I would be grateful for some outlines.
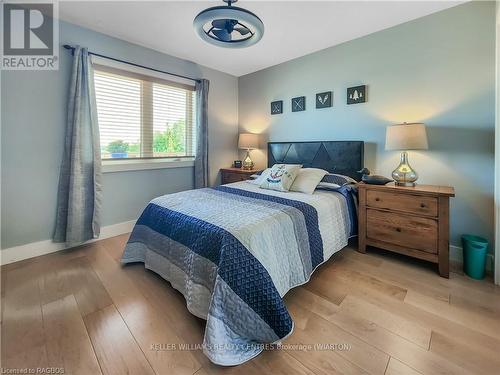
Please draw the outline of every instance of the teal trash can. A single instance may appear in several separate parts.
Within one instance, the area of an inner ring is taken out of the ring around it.
[[[488,241],[482,237],[471,235],[462,235],[463,255],[463,261],[464,272],[470,277],[476,279],[483,279],[485,272],[486,257],[488,246]]]

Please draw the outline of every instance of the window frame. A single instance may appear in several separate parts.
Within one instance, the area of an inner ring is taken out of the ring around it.
[[[165,169],[172,168],[194,167],[195,154],[196,150],[193,147],[193,142],[188,131],[186,138],[186,146],[188,151],[190,147],[193,156],[143,157],[129,158],[103,159],[101,157],[102,173],[108,173],[141,170]],[[91,56],[93,69],[138,79],[151,83],[151,89],[154,83],[161,84],[181,88],[192,91],[196,91],[192,81],[162,73],[122,63],[96,56]],[[144,132],[143,124],[153,126],[153,123],[141,121],[141,132]],[[143,116],[146,111],[141,111]],[[145,104],[141,100],[141,105]],[[191,113],[192,117],[196,113]]]

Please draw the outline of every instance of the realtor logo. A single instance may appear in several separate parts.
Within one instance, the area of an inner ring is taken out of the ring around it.
[[[1,65],[3,70],[58,70],[58,35],[57,2],[49,1],[38,2],[6,1],[1,4],[1,15],[3,32]]]

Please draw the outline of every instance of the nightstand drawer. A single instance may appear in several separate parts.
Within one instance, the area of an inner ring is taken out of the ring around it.
[[[251,176],[262,171],[255,169],[251,170],[247,170],[239,168],[220,168],[221,176],[221,183],[226,184],[243,181],[248,180],[252,178]]]
[[[438,204],[437,199],[438,198],[418,195],[400,194],[396,194],[373,190],[368,190],[366,196],[367,206],[386,209],[418,214],[437,217],[438,213]]]
[[[366,210],[367,230],[366,234],[367,238],[381,241],[427,252],[436,254],[438,249],[438,225],[437,221],[429,218],[409,216],[397,213],[368,209]]]
[[[235,173],[224,173],[223,178],[224,181],[223,182],[224,184],[242,181],[248,180],[249,178],[249,176],[245,174]]]

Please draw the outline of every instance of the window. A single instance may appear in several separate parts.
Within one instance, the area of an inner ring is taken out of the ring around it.
[[[102,160],[153,158],[170,158],[193,157],[196,149],[194,109],[195,109],[195,96],[194,87],[136,73],[100,65],[94,65],[94,76]]]

